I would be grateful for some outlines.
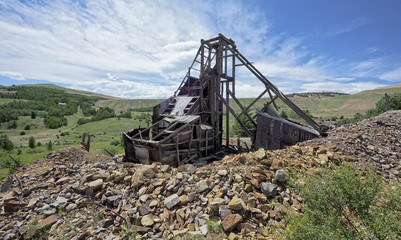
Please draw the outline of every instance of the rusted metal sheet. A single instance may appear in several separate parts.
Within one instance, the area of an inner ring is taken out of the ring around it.
[[[262,148],[268,150],[279,149],[296,144],[296,143],[312,139],[319,136],[319,133],[315,131],[297,124],[288,121],[280,118],[274,117],[266,113],[257,111],[257,127],[255,145],[255,149]]]

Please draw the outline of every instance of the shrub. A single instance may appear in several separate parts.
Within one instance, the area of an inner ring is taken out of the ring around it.
[[[10,151],[13,150],[14,146],[14,145],[7,135],[5,133],[4,135],[0,135],[0,148],[6,150],[6,151]]]
[[[32,135],[29,139],[29,143],[28,144],[31,149],[32,147],[32,149],[36,147],[35,139]]]
[[[53,145],[51,140],[49,140],[49,141],[46,145],[47,148],[50,152],[53,148]]]
[[[386,192],[382,190],[381,182],[381,178],[376,176],[375,170],[371,168],[365,173],[358,171],[353,167],[347,166],[340,166],[333,169],[326,169],[306,178],[303,185],[298,185],[297,188],[304,199],[304,206],[302,214],[294,215],[289,219],[289,229],[286,233],[286,239],[395,239],[401,237],[401,208],[399,204],[401,196],[401,189],[397,189]],[[383,204],[382,200],[386,200]]]
[[[17,123],[14,119],[14,121],[12,121],[8,124],[7,128],[10,129],[16,129],[17,127]]]
[[[241,125],[238,121],[235,121],[233,125],[233,131],[235,132],[237,136],[242,137],[248,137],[248,134],[243,129]],[[247,129],[250,129],[254,127],[250,119],[244,114],[239,117],[239,118],[244,125],[245,125]],[[253,117],[253,114],[250,114],[251,117]]]
[[[61,117],[55,116],[49,116],[45,118],[44,121],[45,126],[49,128],[54,129],[58,128],[62,126],[66,126],[68,123],[66,118],[62,116]]]
[[[82,125],[87,123],[91,121],[90,119],[89,119],[82,118],[78,119],[77,123],[78,125]]]
[[[25,130],[30,130],[31,126],[29,124],[25,126],[24,129]]]
[[[20,135],[25,135],[26,134],[23,130],[22,132],[21,130]]]
[[[113,142],[112,140],[110,144],[116,146],[117,146],[121,143],[120,142],[119,140],[113,140]]]

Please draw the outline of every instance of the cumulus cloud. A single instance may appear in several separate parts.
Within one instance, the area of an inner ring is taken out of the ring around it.
[[[320,82],[329,81],[340,85],[353,84],[355,90],[364,84],[353,83],[356,78],[366,76],[378,69],[381,59],[375,59],[351,64],[346,72],[334,73],[330,70],[333,65],[327,57],[312,53],[304,46],[305,39],[282,33],[272,35],[269,18],[264,11],[251,4],[235,1],[132,1],[125,0],[49,1],[36,2],[4,1],[0,3],[0,75],[18,80],[33,79],[59,83],[72,88],[94,91],[109,95],[128,98],[165,98],[170,96],[179,85],[193,59],[200,44],[200,39],[208,39],[221,33],[235,40],[237,47],[258,69],[284,92],[288,93],[300,90],[302,86],[309,89],[320,89]],[[258,96],[264,86],[243,67],[238,71],[237,96],[252,97]],[[340,28],[331,35],[340,34],[362,26],[367,22],[356,20],[347,28]],[[382,79],[394,79],[397,72],[382,74]]]

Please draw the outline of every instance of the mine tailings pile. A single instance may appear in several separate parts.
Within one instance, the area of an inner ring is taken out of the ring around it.
[[[378,164],[378,174],[383,174],[386,180],[385,185],[399,188],[401,149],[401,111],[391,111],[371,119],[330,130],[328,138],[317,138],[280,150],[264,150],[227,156],[223,159],[201,167],[189,163],[176,167],[158,163],[142,164],[123,162],[121,155],[114,158],[103,155],[98,155],[77,147],[64,149],[50,154],[46,157],[20,168],[13,174],[2,181],[0,196],[0,239],[14,239],[21,235],[25,239],[46,235],[50,239],[120,239],[130,236],[140,236],[146,239],[166,238],[183,239],[205,238],[212,239],[265,239],[273,236],[275,229],[285,229],[287,222],[286,217],[303,211],[304,199],[290,186],[288,182],[301,180],[295,178],[299,172],[312,173],[346,163],[352,163],[362,170],[371,163]]]
[[[149,164],[157,162],[174,166],[190,163],[201,165],[206,161],[216,158],[216,154],[229,149],[230,129],[230,114],[232,115],[252,141],[251,149],[278,149],[317,137],[326,135],[326,128],[319,125],[292,102],[245,58],[237,49],[234,41],[220,34],[219,36],[208,40],[201,40],[201,45],[187,73],[173,96],[157,105],[153,109],[152,125],[147,128],[133,129],[123,134],[125,150],[125,160],[131,162]],[[236,97],[236,75],[239,67],[244,67],[250,72],[257,82],[263,86],[262,93],[247,106],[243,106]],[[279,99],[289,106],[309,126],[305,126],[282,119],[277,113],[276,99]],[[256,119],[249,114],[249,109],[267,93],[269,101],[257,112]],[[235,113],[233,106],[237,105],[241,112]],[[244,118],[251,123],[251,127],[247,126],[244,122]],[[223,139],[224,132],[226,142],[224,146]],[[224,120],[226,128],[222,129]]]

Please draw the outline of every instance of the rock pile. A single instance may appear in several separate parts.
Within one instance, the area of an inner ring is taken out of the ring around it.
[[[141,239],[192,239],[196,236],[212,239],[265,239],[270,236],[273,230],[285,225],[285,216],[302,210],[302,198],[287,188],[288,178],[298,171],[313,172],[322,166],[328,166],[346,161],[372,160],[379,163],[383,170],[386,164],[390,165],[388,177],[398,176],[400,154],[400,112],[390,112],[379,117],[356,124],[334,129],[328,139],[318,139],[282,150],[270,151],[259,150],[251,153],[230,156],[202,167],[197,167],[190,164],[174,168],[161,164],[144,165],[121,162],[121,157],[110,158],[106,156],[89,153],[79,148],[68,148],[51,154],[44,158],[19,169],[9,178],[3,181],[0,206],[0,239],[13,239],[21,236],[28,238],[44,234],[51,239],[121,239],[130,236]]]
[[[354,156],[359,160],[368,163],[373,162],[382,170],[385,177],[390,179],[401,178],[401,111],[389,111],[381,115],[352,124],[334,127],[329,133],[327,138],[316,139],[299,144],[302,146],[313,144],[328,144],[333,145],[342,150],[344,154]]]
[[[18,236],[34,236],[47,228],[50,238],[86,239],[117,239],[132,232],[144,238],[192,238],[193,235],[208,236],[221,234],[231,239],[256,238],[269,236],[269,230],[282,224],[285,215],[300,210],[302,199],[285,186],[292,168],[312,169],[321,165],[317,160],[319,155],[331,153],[329,149],[322,147],[299,147],[295,146],[287,150],[269,151],[260,150],[252,153],[230,156],[222,160],[199,168],[189,164],[174,168],[160,164],[144,165],[119,162],[121,160],[90,154],[78,148],[69,148],[51,154],[46,158],[33,163],[15,172],[18,178],[7,192],[2,193],[0,231],[0,235],[5,239],[12,239]],[[345,160],[333,153],[329,159]]]

